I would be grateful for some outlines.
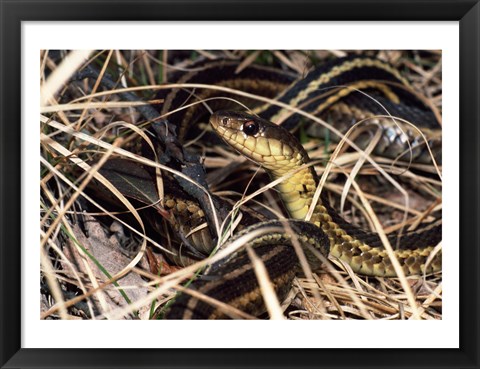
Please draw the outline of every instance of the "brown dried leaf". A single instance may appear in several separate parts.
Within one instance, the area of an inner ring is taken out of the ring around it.
[[[85,221],[86,235],[76,223],[72,228],[77,242],[84,247],[109,274],[113,276],[127,266],[131,259],[125,255],[125,251],[119,243],[115,235],[109,236],[106,233],[102,225],[90,216],[85,216]],[[73,241],[69,240],[68,245],[65,247],[64,252],[68,259],[77,269],[82,278],[83,284],[90,288],[94,288],[95,285],[100,285],[110,279],[99,269],[94,261],[81,250]],[[96,309],[101,314],[108,314],[108,311],[128,304],[115,285],[110,284],[97,294],[91,295],[92,302]],[[144,298],[148,292],[144,282],[141,277],[133,272],[131,272],[117,281],[120,287],[124,287],[123,290],[132,302]],[[72,280],[75,278],[68,263],[62,263],[66,274],[70,276]],[[96,281],[92,281],[88,269],[92,271]]]

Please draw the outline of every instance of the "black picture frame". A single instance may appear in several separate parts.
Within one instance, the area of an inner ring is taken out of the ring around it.
[[[131,368],[155,367],[164,368],[267,368],[311,367],[394,368],[478,368],[480,364],[478,348],[480,334],[478,312],[479,306],[479,223],[480,93],[480,5],[477,0],[358,0],[315,0],[234,0],[230,1],[196,0],[83,1],[29,0],[25,1],[1,0],[1,71],[0,110],[1,114],[0,135],[0,292],[1,296],[0,317],[0,364],[2,368]],[[25,349],[21,347],[21,245],[20,205],[21,201],[20,110],[21,82],[21,21],[60,21],[70,21],[231,20],[300,20],[383,20],[460,21],[460,120],[461,124],[460,197],[460,349],[454,349],[287,349],[160,349]]]

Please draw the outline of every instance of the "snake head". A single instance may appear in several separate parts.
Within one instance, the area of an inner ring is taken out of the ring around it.
[[[219,111],[211,115],[210,124],[217,134],[230,146],[244,156],[267,169],[274,171],[283,170],[300,165],[308,161],[308,156],[303,147],[292,134],[280,126],[254,115],[238,111]]]

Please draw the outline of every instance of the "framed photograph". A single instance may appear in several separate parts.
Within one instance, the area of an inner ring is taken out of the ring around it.
[[[172,2],[2,2],[2,99],[0,200],[1,218],[1,367],[260,367],[478,367],[478,218],[479,66],[480,5],[475,1],[433,1],[425,2],[388,1],[383,8],[369,1],[305,2],[192,1]]]

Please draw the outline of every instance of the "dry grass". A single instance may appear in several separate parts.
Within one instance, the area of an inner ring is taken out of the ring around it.
[[[99,170],[106,161],[113,157],[127,158],[159,173],[173,173],[191,182],[209,196],[209,192],[182,173],[140,154],[139,143],[143,141],[155,153],[154,144],[145,129],[152,123],[143,119],[136,109],[144,103],[124,101],[117,92],[124,91],[135,92],[145,101],[161,104],[151,91],[169,86],[159,86],[159,82],[166,83],[170,70],[188,70],[188,61],[194,53],[208,58],[219,55],[239,58],[241,69],[256,61],[285,66],[304,76],[315,62],[347,53],[342,51],[281,51],[248,53],[244,51],[180,53],[129,51],[59,53],[57,58],[46,52],[41,53],[42,100],[41,109],[41,212],[42,318],[82,319],[151,319],[157,317],[163,306],[203,267],[242,248],[246,241],[242,238],[225,249],[216,244],[217,252],[211,258],[183,268],[177,268],[165,262],[164,255],[171,253],[168,239],[177,236],[170,233],[162,242],[148,233],[141,207],[118,190]],[[441,193],[441,168],[414,164],[408,166],[393,160],[373,156],[369,150],[356,152],[342,150],[343,144],[326,146],[313,139],[304,145],[315,162],[315,168],[322,179],[319,191],[327,191],[334,207],[341,210],[346,218],[381,235],[400,229],[407,229],[422,219],[428,219]],[[292,319],[441,319],[442,284],[441,275],[408,277],[399,272],[399,278],[368,278],[356,275],[350,268],[337,260],[328,260],[319,271],[312,272],[304,264],[304,275],[296,278],[288,299],[281,305],[271,294],[268,283],[261,283],[271,317],[282,318],[282,312]],[[240,204],[265,208],[282,217],[274,186],[257,167],[220,146],[211,147],[200,138],[189,142],[189,150],[202,155],[213,192],[238,202],[231,216],[222,223],[216,211],[212,229],[220,241],[224,240],[241,220]],[[372,51],[366,52],[393,63],[411,81],[412,85],[441,117],[441,52]],[[100,66],[102,76],[107,70],[118,78],[118,87],[113,90],[104,90],[98,81],[68,83],[69,77],[88,63]],[[132,217],[127,222],[121,213],[108,208],[88,189],[94,183],[101,183]],[[161,177],[156,184],[159,202],[150,204],[161,217],[164,195]],[[264,280],[265,273],[250,249],[258,276]],[[107,229],[112,220],[119,224],[124,236]],[[320,124],[326,123],[297,109],[291,109]],[[272,100],[234,91],[239,96],[251,96],[265,103]],[[355,148],[350,135],[342,135],[346,143]],[[232,308],[229,314],[234,317],[246,317]],[[181,86],[190,89],[207,87],[199,84]],[[132,250],[125,250],[125,243],[136,245]],[[233,92],[228,89],[209,86],[220,91]],[[393,252],[384,236],[387,250]]]

